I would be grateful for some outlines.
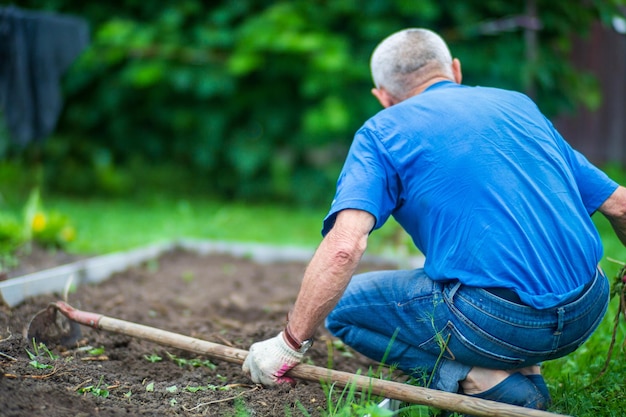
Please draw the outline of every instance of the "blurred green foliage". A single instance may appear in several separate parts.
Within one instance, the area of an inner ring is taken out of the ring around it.
[[[176,188],[183,191],[251,201],[277,201],[311,205],[330,202],[336,179],[355,130],[380,108],[370,93],[369,54],[383,37],[405,27],[428,27],[440,32],[449,42],[452,51],[463,63],[465,84],[504,87],[533,93],[543,111],[551,116],[579,105],[597,106],[600,99],[596,79],[576,71],[567,60],[573,34],[584,35],[594,20],[609,21],[619,0],[554,2],[547,0],[535,0],[539,23],[537,50],[529,50],[524,28],[537,22],[522,18],[529,1],[372,0],[294,1],[245,0],[215,1],[188,0],[83,2],[75,0],[16,0],[15,6],[78,15],[90,21],[93,42],[64,78],[65,106],[55,137],[23,150],[1,148],[0,157],[18,159],[27,167],[40,167],[38,179],[46,189],[66,192],[129,195],[148,188]]]

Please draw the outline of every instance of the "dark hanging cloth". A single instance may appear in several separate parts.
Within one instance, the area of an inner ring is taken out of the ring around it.
[[[0,7],[0,109],[4,115],[6,126],[13,141],[22,145],[45,139],[54,130],[63,105],[61,90],[61,77],[77,57],[89,43],[89,26],[83,19],[49,12],[36,12],[23,10],[13,6]]]

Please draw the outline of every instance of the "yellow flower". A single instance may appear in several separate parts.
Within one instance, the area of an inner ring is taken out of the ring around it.
[[[33,218],[32,223],[32,230],[35,232],[40,232],[44,230],[46,226],[47,222],[47,219],[44,213],[40,212],[37,212]]]
[[[76,236],[76,232],[74,228],[71,226],[65,226],[61,231],[61,236],[63,241],[66,242],[70,242],[74,240]]]

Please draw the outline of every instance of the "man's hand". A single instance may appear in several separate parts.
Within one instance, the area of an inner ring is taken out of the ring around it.
[[[293,384],[295,381],[285,375],[288,371],[297,365],[302,361],[303,354],[292,349],[286,342],[282,332],[274,338],[261,342],[255,343],[250,347],[249,353],[243,364],[242,369],[245,374],[249,375],[253,382],[270,386],[285,383]]]

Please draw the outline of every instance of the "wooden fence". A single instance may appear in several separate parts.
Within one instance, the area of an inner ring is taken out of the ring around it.
[[[581,108],[574,115],[562,116],[554,121],[556,127],[571,145],[596,164],[604,164],[610,162],[626,165],[626,34],[620,33],[612,28],[608,28],[597,24],[587,38],[575,40],[572,55],[572,60],[577,67],[595,74],[601,84],[602,102],[600,108],[592,112]]]

